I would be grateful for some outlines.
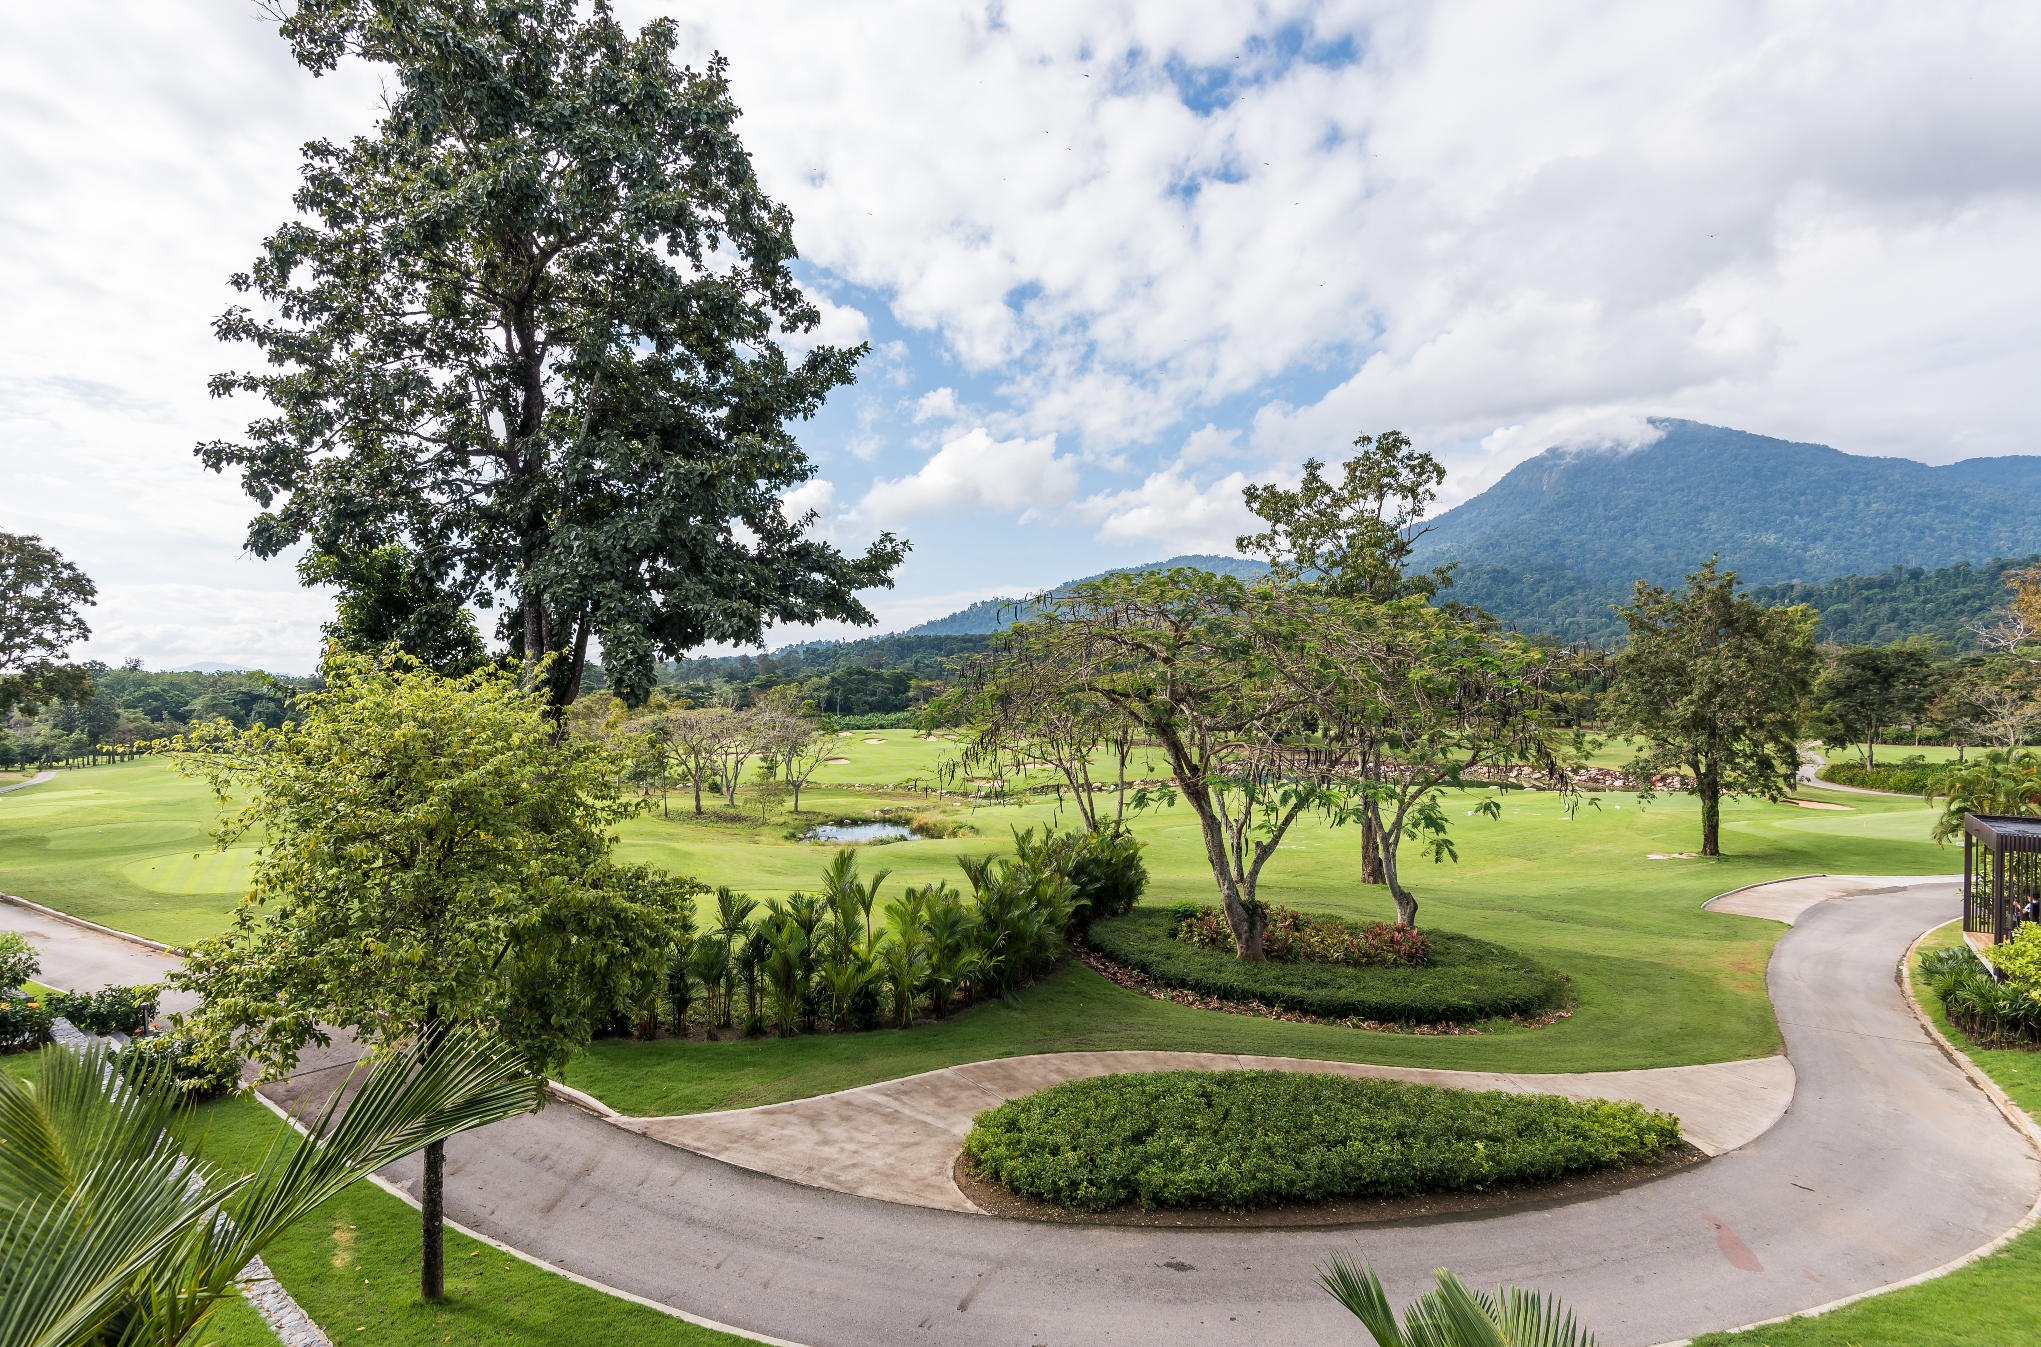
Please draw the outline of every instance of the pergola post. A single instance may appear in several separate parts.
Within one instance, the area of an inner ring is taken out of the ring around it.
[[[1974,930],[1972,899],[1974,860],[1974,840],[1966,827],[1964,835],[1964,857],[1962,891],[1962,928],[1966,933]]]

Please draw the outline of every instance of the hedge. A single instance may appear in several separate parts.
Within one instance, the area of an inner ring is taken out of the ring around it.
[[[1128,915],[1094,923],[1089,934],[1090,944],[1105,957],[1166,985],[1231,1001],[1253,1002],[1326,1018],[1405,1023],[1464,1022],[1502,1016],[1536,1014],[1562,1004],[1566,991],[1564,978],[1540,963],[1499,945],[1455,933],[1430,931],[1431,960],[1423,966],[1354,967],[1311,963],[1245,963],[1226,952],[1202,948],[1173,938],[1178,919],[1167,909],[1138,908]]]
[[[963,1148],[972,1171],[1026,1197],[1085,1212],[1127,1206],[1238,1209],[1355,1197],[1383,1198],[1541,1182],[1658,1158],[1679,1141],[1678,1119],[1629,1102],[1574,1101],[1554,1096],[1468,1091],[1335,1076],[1267,1071],[1181,1071],[1078,1079],[981,1113]]]
[[[1949,773],[1962,764],[1951,763],[1933,764],[1914,763],[1866,768],[1860,764],[1844,762],[1825,765],[1817,773],[1818,779],[1836,784],[1903,794],[1924,795],[1932,791],[1940,791]]]

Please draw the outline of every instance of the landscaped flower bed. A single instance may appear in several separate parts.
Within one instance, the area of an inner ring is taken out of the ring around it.
[[[1420,965],[1397,962],[1367,966],[1298,961],[1250,963],[1235,958],[1230,948],[1211,948],[1176,938],[1183,921],[1171,908],[1140,908],[1124,916],[1094,923],[1089,936],[1093,948],[1107,959],[1166,985],[1233,1002],[1278,1006],[1323,1018],[1430,1024],[1538,1014],[1563,1004],[1568,989],[1564,977],[1534,960],[1490,942],[1449,932],[1428,932],[1428,961]]]
[[[1553,1181],[1569,1175],[1657,1160],[1680,1141],[1677,1119],[1627,1102],[1573,1101],[1553,1096],[1476,1092],[1325,1075],[1262,1071],[1178,1072],[1082,1078],[981,1113],[963,1148],[971,1172],[1026,1197],[1076,1211],[1104,1211],[1126,1206],[1243,1210],[1282,1203],[1484,1189]]]

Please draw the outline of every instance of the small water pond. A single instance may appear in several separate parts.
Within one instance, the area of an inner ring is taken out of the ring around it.
[[[891,823],[870,823],[866,824],[828,824],[815,826],[802,835],[802,841],[840,844],[849,843],[853,844],[906,839],[914,836],[912,830],[905,826]]]

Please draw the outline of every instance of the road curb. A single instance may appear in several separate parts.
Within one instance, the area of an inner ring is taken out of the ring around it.
[[[606,1121],[617,1119],[623,1115],[593,1096],[549,1078],[545,1082],[545,1089],[549,1096],[563,1103],[580,1109]]]
[[[127,941],[155,951],[184,957],[184,950],[113,928],[107,927],[10,894],[0,893],[0,901],[30,910],[76,927]]]
[[[1713,903],[1753,889],[1779,883],[1795,882],[1808,879],[1829,877],[1828,872],[1815,873],[1754,882],[1716,895],[1706,900],[1700,905],[1703,910],[1709,909]]]
[[[2041,1127],[1939,1030],[1920,1004],[1912,988],[1909,970],[1916,950],[1927,937],[1959,918],[1930,927],[1911,943],[1896,967],[1896,977],[1910,1010],[1944,1054],[2028,1142],[2037,1153],[2041,1153]],[[1810,1308],[1716,1332],[1739,1334],[1797,1319],[1818,1317],[1858,1302],[1938,1279],[1995,1253],[2041,1222],[2041,1193],[2024,1217],[1990,1242],[1944,1264],[1917,1275]],[[1661,1347],[1689,1347],[1691,1337],[1657,1345]]]

